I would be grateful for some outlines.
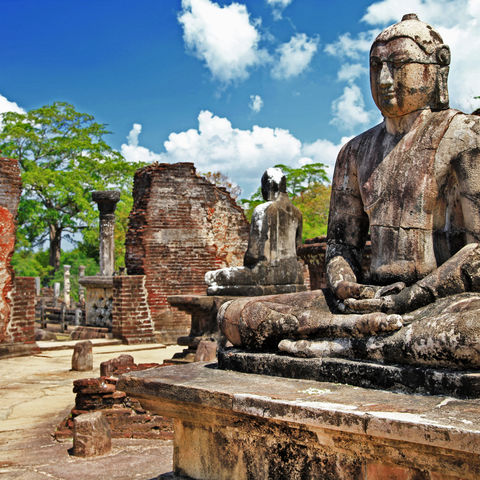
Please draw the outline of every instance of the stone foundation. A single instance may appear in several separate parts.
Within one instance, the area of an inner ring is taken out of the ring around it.
[[[182,294],[205,294],[204,276],[207,271],[229,266],[241,265],[248,240],[248,223],[241,209],[224,189],[215,186],[202,177],[198,176],[192,163],[155,164],[136,171],[133,190],[134,204],[129,219],[129,226],[126,238],[126,267],[129,275],[146,275],[145,287],[148,293],[148,303],[155,328],[162,343],[174,344],[179,336],[187,335],[190,327],[190,316],[168,305],[167,296]]]
[[[334,480],[472,480],[480,478],[480,401],[402,394],[329,383],[264,376],[217,370],[214,364],[195,363],[130,374],[119,378],[119,388],[137,397],[144,407],[158,414],[174,417],[174,470],[176,475],[185,475],[194,479],[264,479],[307,480],[311,479]]]

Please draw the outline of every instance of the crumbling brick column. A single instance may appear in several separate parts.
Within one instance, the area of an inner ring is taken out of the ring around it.
[[[11,341],[7,332],[11,320],[12,312],[11,296],[13,287],[13,272],[10,263],[14,251],[15,239],[15,231],[16,225],[15,221],[22,188],[20,172],[17,160],[0,157],[0,343],[6,343]]]
[[[129,227],[126,238],[126,264],[128,275],[145,275],[148,301],[157,336],[163,343],[176,343],[178,337],[189,334],[190,316],[169,305],[167,297],[173,295],[206,294],[204,276],[207,271],[230,266],[242,265],[244,253],[247,247],[249,227],[243,211],[225,189],[216,186],[197,174],[192,163],[154,164],[136,171],[133,190],[134,204],[129,219]]]
[[[35,344],[35,299],[36,289],[34,277],[15,277],[13,295],[13,306],[10,324],[7,330],[7,335],[12,343]]]
[[[113,288],[112,333],[115,338],[120,338],[128,344],[141,343],[151,343],[156,341],[149,307],[147,301],[147,291],[145,287],[145,276],[141,275],[132,275],[130,276],[119,276],[113,277]]]

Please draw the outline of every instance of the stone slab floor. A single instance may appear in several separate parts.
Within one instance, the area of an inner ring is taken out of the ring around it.
[[[184,348],[177,346],[165,347],[155,345],[127,345],[93,346],[94,370],[90,372],[70,372],[72,349],[50,350],[34,356],[0,359],[0,480],[95,480],[99,479],[126,480],[147,480],[170,478],[173,448],[172,441],[123,439],[112,439],[112,453],[100,457],[85,459],[71,456],[68,451],[72,446],[72,441],[58,442],[51,436],[59,422],[67,415],[74,404],[73,380],[88,377],[99,377],[99,363],[125,353],[132,354],[136,363],[161,362]]]

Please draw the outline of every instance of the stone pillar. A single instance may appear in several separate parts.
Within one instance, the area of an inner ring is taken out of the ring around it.
[[[84,265],[80,265],[79,268],[79,302],[83,307],[85,304],[85,288],[80,282],[80,278],[84,277],[85,275],[85,271],[86,267]]]
[[[60,296],[60,284],[59,282],[55,282],[54,285],[54,300],[55,304],[57,304],[59,296]]]
[[[112,276],[114,273],[114,235],[115,217],[114,213],[116,205],[120,198],[120,191],[93,191],[92,198],[98,205],[100,216],[100,276]]]
[[[64,301],[66,308],[70,308],[71,297],[70,296],[71,287],[70,278],[70,270],[71,266],[69,265],[64,265]]]
[[[40,277],[35,277],[35,292],[36,296],[40,296],[41,294],[41,281]]]

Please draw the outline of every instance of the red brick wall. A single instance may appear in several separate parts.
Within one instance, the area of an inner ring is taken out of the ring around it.
[[[128,274],[145,275],[149,306],[155,327],[164,343],[176,343],[177,337],[188,334],[190,323],[190,316],[170,306],[167,301],[167,296],[177,294],[206,294],[204,276],[207,271],[228,266],[242,265],[244,253],[247,247],[249,226],[241,208],[237,206],[226,190],[215,186],[202,177],[198,176],[192,163],[154,164],[138,171],[135,176],[133,193],[134,205],[129,220],[129,227],[126,239],[126,263]]]
[[[15,220],[21,193],[21,184],[20,169],[16,160],[4,158],[0,157],[0,343],[12,343],[11,335],[7,333],[10,325],[12,314],[12,306],[11,297],[13,286],[13,271],[10,264],[11,257],[13,254],[15,242]]]
[[[7,341],[13,343],[22,343],[27,344],[35,342],[35,298],[36,290],[34,277],[15,277],[14,281],[13,300],[13,304],[11,320],[7,328]]]
[[[129,276],[117,276],[113,278],[113,289],[112,332],[115,338],[120,338],[129,344],[140,343],[148,343],[155,342],[154,330],[149,308],[147,302],[147,292],[145,286],[145,276],[141,275],[133,275]]]

